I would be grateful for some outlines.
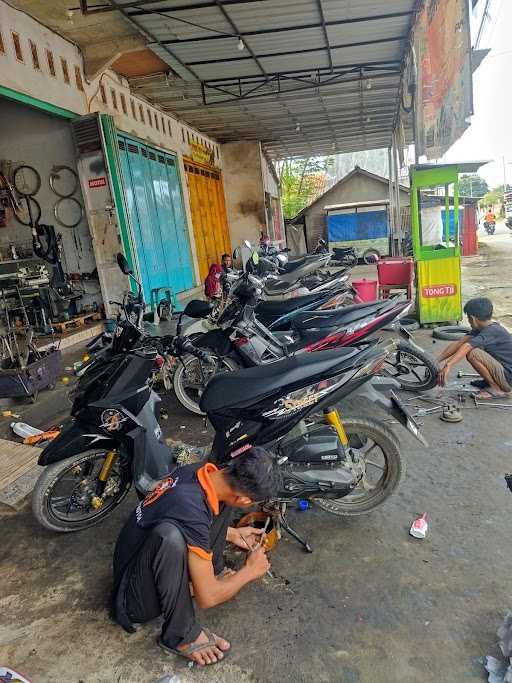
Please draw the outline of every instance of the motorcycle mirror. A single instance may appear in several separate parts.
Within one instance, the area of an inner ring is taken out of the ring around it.
[[[281,253],[277,255],[277,258],[280,263],[285,264],[287,263],[287,257],[283,254]]]
[[[120,251],[117,255],[117,263],[121,271],[126,275],[132,275],[133,273],[131,269],[125,256]]]
[[[233,260],[239,260],[241,257],[241,251],[239,247],[236,247],[233,252],[232,256]]]
[[[252,245],[250,241],[246,240],[244,240],[244,244],[247,248],[252,249]]]

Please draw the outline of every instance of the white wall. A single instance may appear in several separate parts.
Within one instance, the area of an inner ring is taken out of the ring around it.
[[[53,225],[57,233],[61,233],[64,254],[63,267],[65,272],[91,272],[96,268],[88,224],[85,215],[76,228],[71,229],[59,225],[54,216],[54,207],[59,198],[50,188],[49,179],[52,168],[56,165],[66,165],[76,170],[74,145],[72,140],[69,122],[15,102],[0,99],[0,159],[12,163],[13,167],[25,163],[35,166],[41,177],[41,186],[35,198],[41,206],[41,223]],[[5,248],[10,243],[31,245],[32,240],[30,227],[21,225],[12,215],[6,226],[0,229],[0,245]],[[81,303],[86,304],[94,301],[101,303],[98,280],[91,280],[79,285],[90,294],[82,299]],[[84,202],[79,184],[74,196],[84,207]],[[74,208],[73,212],[63,216],[64,220],[74,219]],[[61,204],[66,211],[66,199]]]

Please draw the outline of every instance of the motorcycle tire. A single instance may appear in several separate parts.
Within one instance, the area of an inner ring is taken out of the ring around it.
[[[37,480],[32,496],[32,506],[33,514],[41,525],[50,531],[59,532],[68,532],[79,531],[98,524],[122,502],[131,487],[132,480],[131,469],[118,458],[119,488],[108,504],[98,509],[91,509],[91,514],[82,519],[69,519],[56,513],[51,504],[51,494],[57,484],[70,475],[77,476],[77,487],[81,486],[75,469],[89,464],[99,456],[107,454],[104,450],[90,450],[47,466]]]
[[[369,248],[363,252],[362,257],[363,260],[366,265],[372,265],[376,263],[381,258],[381,254],[377,249]]]
[[[188,353],[182,357],[175,370],[173,380],[173,385],[175,394],[178,401],[187,411],[197,415],[204,415],[199,406],[200,397],[206,385],[206,383],[200,389],[198,386],[197,397],[191,396],[186,392],[186,374],[188,366],[194,361],[198,363],[203,363],[198,359]],[[233,372],[241,368],[236,361],[224,356],[217,365],[213,372],[206,370],[210,373],[208,378],[217,373],[225,371]]]
[[[394,361],[386,361],[386,366],[392,366],[396,371],[388,370],[385,365],[385,374],[397,380],[400,384],[402,390],[413,391],[426,391],[432,389],[437,385],[437,381],[439,369],[435,361],[427,354],[418,350],[414,347],[406,342],[399,341],[398,346]],[[424,368],[424,376],[422,376],[413,368]]]
[[[401,461],[399,443],[395,435],[387,426],[380,422],[372,419],[347,417],[343,419],[343,425],[349,439],[349,443],[352,448],[364,446],[370,439],[381,449],[383,460],[383,475],[377,486],[371,490],[365,490],[361,494],[360,485],[354,489],[354,493],[338,499],[316,497],[312,498],[316,505],[325,511],[337,516],[356,516],[368,513],[386,501],[397,489],[405,473],[405,463]]]
[[[467,335],[471,333],[471,328],[466,326],[459,326],[455,325],[453,326],[439,326],[434,328],[432,332],[433,338],[440,340],[452,341],[456,341]]]

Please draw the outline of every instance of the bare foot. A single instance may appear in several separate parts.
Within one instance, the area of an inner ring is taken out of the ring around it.
[[[231,647],[228,641],[211,633],[216,645],[205,646],[204,648],[186,655],[187,658],[200,666],[205,666],[216,663],[223,659],[224,655]],[[190,643],[179,645],[177,649],[182,651],[191,646],[201,645],[201,643],[208,643],[210,639],[203,630],[196,640]]]

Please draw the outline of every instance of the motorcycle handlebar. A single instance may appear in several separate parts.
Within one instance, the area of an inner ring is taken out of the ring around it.
[[[188,338],[179,336],[173,337],[164,337],[161,341],[163,346],[169,354],[170,353],[176,356],[180,356],[186,353],[194,356],[203,361],[207,362],[211,360],[210,355],[205,351],[195,346]]]

